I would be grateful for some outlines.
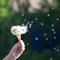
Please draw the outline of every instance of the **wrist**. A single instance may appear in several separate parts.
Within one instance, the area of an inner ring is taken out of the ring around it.
[[[3,60],[16,60],[14,56],[12,54],[8,54]]]

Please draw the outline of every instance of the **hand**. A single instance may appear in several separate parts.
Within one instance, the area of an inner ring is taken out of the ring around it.
[[[25,46],[23,40],[20,40],[20,42],[16,43],[13,47],[9,53],[3,60],[15,60],[20,56],[21,56],[25,49]]]

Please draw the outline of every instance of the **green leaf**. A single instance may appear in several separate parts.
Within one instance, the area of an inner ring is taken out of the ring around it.
[[[1,10],[1,16],[4,17],[8,16],[8,10],[6,8],[2,7]]]
[[[1,4],[2,6],[6,5],[6,0],[1,0]]]

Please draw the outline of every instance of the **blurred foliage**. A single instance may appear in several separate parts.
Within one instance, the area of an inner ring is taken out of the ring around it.
[[[10,33],[10,28],[11,28],[11,26],[13,26],[13,25],[21,25],[23,23],[23,20],[28,17],[27,17],[29,14],[26,14],[26,16],[22,17],[22,15],[21,15],[22,13],[16,13],[12,10],[12,8],[11,8],[11,2],[12,2],[12,0],[0,0],[0,60],[2,60],[4,56],[5,57],[9,52],[13,45],[17,42],[17,38]],[[48,50],[48,49],[45,49],[43,50],[44,51],[38,52],[32,49],[32,47],[31,46],[27,46],[26,49],[24,53],[18,60],[49,60],[49,58],[51,57],[51,54],[54,55],[51,53],[51,51]],[[57,55],[57,52],[54,57],[56,58],[52,60],[60,60],[60,55]],[[30,34],[28,32],[26,38],[24,38],[24,41],[26,39],[28,40],[29,39],[29,36],[28,35]],[[58,13],[55,10],[56,13],[53,13],[57,15],[57,14],[60,13],[58,8]],[[60,45],[56,46],[60,48]],[[51,16],[56,18],[56,16]],[[45,16],[44,19],[46,19]],[[51,19],[50,17],[49,19]],[[27,42],[26,40],[25,42]],[[37,14],[38,15],[39,13]],[[52,19],[53,20],[53,18]],[[60,4],[59,5],[60,5]],[[50,12],[51,13],[51,12]],[[43,13],[42,14],[43,14]],[[42,18],[42,17],[41,17]],[[27,37],[28,37],[28,38]]]
[[[4,18],[5,17],[11,17],[13,14],[14,13],[11,7],[12,0],[0,0],[0,17]]]

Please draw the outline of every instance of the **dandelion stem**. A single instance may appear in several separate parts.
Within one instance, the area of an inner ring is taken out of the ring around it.
[[[17,38],[20,43],[21,37],[21,35],[16,35]]]

